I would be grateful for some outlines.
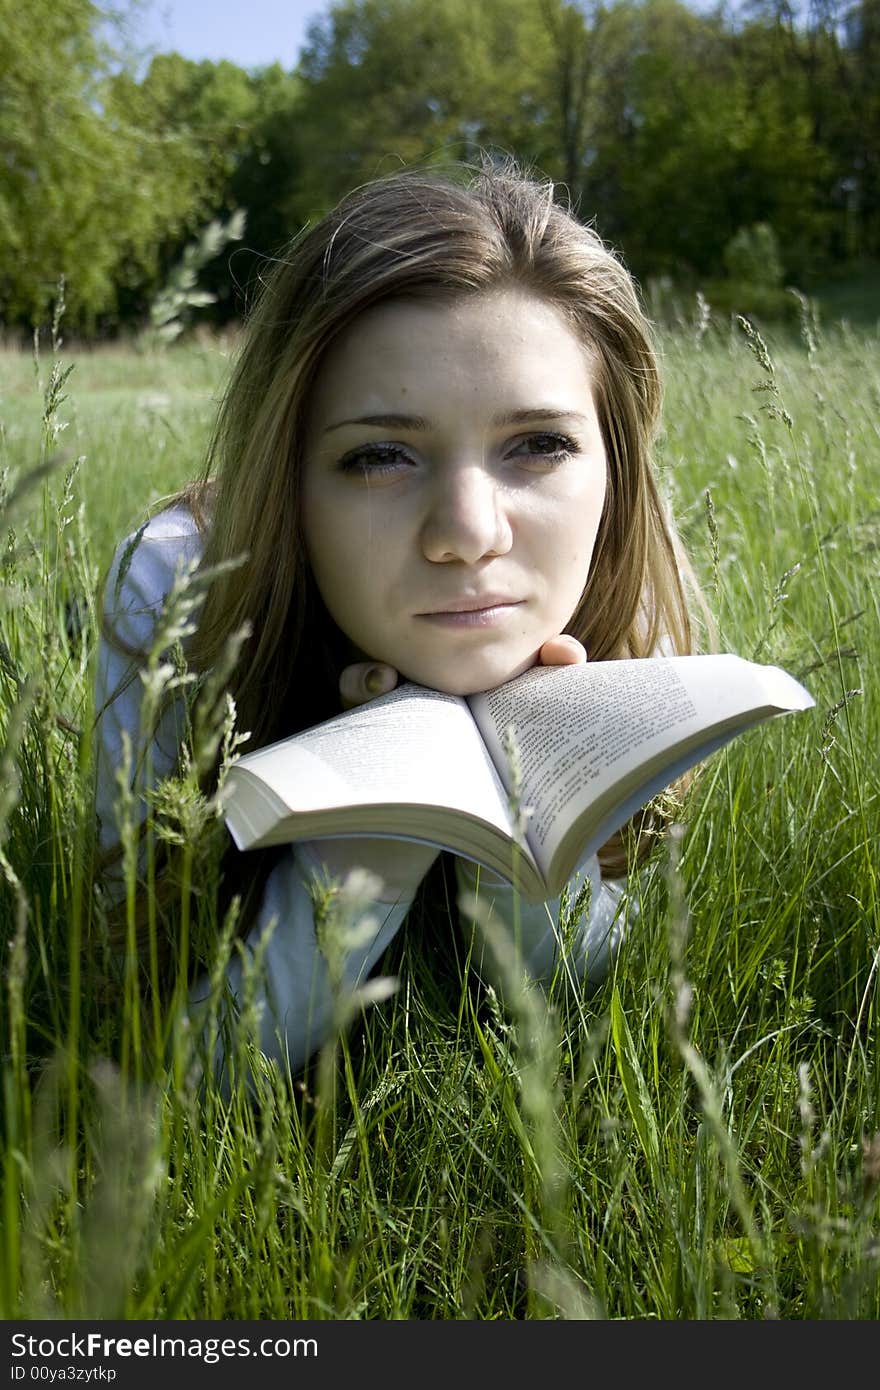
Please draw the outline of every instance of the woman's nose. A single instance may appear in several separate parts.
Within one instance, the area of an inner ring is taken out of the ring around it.
[[[497,482],[485,468],[476,464],[445,469],[432,486],[422,530],[422,549],[426,558],[435,562],[461,561],[472,564],[487,556],[506,553],[512,542],[512,532],[504,504],[505,500]]]

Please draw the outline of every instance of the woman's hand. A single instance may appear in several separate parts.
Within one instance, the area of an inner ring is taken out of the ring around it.
[[[344,709],[351,709],[389,692],[397,686],[399,673],[392,667],[386,664],[375,662],[361,662],[349,665],[341,673],[339,684],[341,702]]]
[[[541,647],[538,657],[538,664],[549,666],[576,664],[584,664],[587,660],[587,653],[581,642],[573,636],[563,634],[547,640]]]

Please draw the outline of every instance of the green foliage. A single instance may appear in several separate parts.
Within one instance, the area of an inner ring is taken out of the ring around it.
[[[71,312],[98,310],[112,297],[114,273],[119,259],[118,239],[127,220],[128,182],[125,176],[128,152],[124,132],[117,133],[103,117],[100,98],[110,56],[95,36],[100,10],[89,0],[70,0],[62,6],[42,0],[26,6],[3,0],[0,7],[0,167],[0,310],[5,320],[45,316],[60,274],[71,276]]]
[[[548,97],[547,80],[552,58],[549,37],[539,9],[525,0],[490,0],[478,6],[459,0],[344,0],[313,25],[300,64],[302,87],[301,128],[310,159],[302,170],[301,207],[306,217],[323,210],[342,193],[363,180],[413,161],[430,162],[473,157],[482,143],[516,149],[526,160],[550,151],[543,125]]]
[[[255,104],[254,114],[227,185],[226,200],[229,207],[240,207],[247,212],[247,242],[234,254],[231,295],[224,301],[223,296],[228,285],[218,284],[209,266],[204,280],[218,295],[225,318],[242,315],[249,286],[257,277],[262,258],[274,256],[301,228],[298,194],[303,170],[311,162],[300,126],[301,84],[297,73],[285,74],[278,64],[250,76]]]
[[[396,163],[473,154],[478,144],[503,148],[566,184],[583,215],[616,244],[639,275],[720,275],[725,245],[742,225],[770,221],[786,251],[787,270],[802,277],[829,248],[834,224],[827,187],[834,161],[811,121],[811,73],[803,70],[799,49],[779,60],[772,29],[761,20],[732,28],[720,14],[698,14],[677,0],[620,0],[610,8],[581,6],[554,0],[541,5],[488,3],[475,8],[450,0],[422,4],[401,0],[343,0],[315,25],[301,61],[303,92],[301,120],[308,147],[322,156],[302,172],[302,216],[323,211],[344,189]]]
[[[45,319],[60,275],[69,283],[68,324],[93,334],[147,318],[151,304],[199,229],[242,208],[248,216],[248,237],[231,258],[218,257],[200,271],[201,287],[215,298],[200,314],[214,324],[240,317],[261,265],[353,185],[406,164],[474,158],[482,147],[509,152],[566,186],[584,219],[592,219],[643,281],[667,276],[684,286],[722,278],[726,250],[745,228],[772,226],[786,279],[806,286],[841,265],[880,257],[880,87],[880,0],[857,0],[842,24],[835,4],[800,10],[771,0],[732,12],[691,8],[680,0],[618,0],[607,6],[559,0],[335,0],[313,23],[297,70],[244,70],[231,63],[192,62],[174,53],[157,54],[143,72],[109,43],[114,3],[0,0],[0,315],[6,325],[26,331]],[[773,259],[755,249],[726,274],[742,286],[766,286]]]
[[[705,280],[702,289],[702,293],[713,314],[729,320],[731,316],[739,314],[762,323],[798,325],[800,318],[800,309],[798,299],[788,290],[758,282],[736,279]]]
[[[724,247],[723,259],[726,272],[731,279],[770,289],[776,288],[782,283],[783,273],[778,240],[772,227],[767,223],[758,223],[748,227],[741,227]]]
[[[63,274],[68,285],[67,323],[81,330],[111,327],[121,316],[143,316],[190,238],[219,214],[231,215],[237,205],[228,192],[231,179],[252,143],[252,131],[261,109],[261,87],[272,82],[270,75],[250,76],[231,63],[192,63],[174,54],[156,56],[141,79],[101,35],[111,32],[104,21],[116,13],[113,6],[75,0],[59,5],[37,0],[25,7],[0,0],[0,233],[0,316],[9,325],[19,324],[28,331],[47,317],[58,280]],[[228,291],[229,277],[214,272],[209,290],[216,297]]]
[[[140,187],[165,211],[165,224],[154,231],[146,257],[119,270],[120,309],[124,315],[144,316],[175,272],[175,264],[187,256],[186,246],[206,224],[222,223],[238,206],[228,192],[230,181],[247,148],[258,105],[256,80],[230,62],[191,62],[174,53],[155,56],[142,80],[123,68],[108,83],[108,107],[120,123],[128,122],[138,130]],[[199,266],[204,292],[213,295],[210,303],[229,295],[230,274],[217,260],[206,275],[204,262]]]
[[[743,222],[771,220],[787,248],[801,245],[813,234],[819,155],[797,101],[798,73],[763,73],[758,83],[739,37],[735,42],[720,15],[699,15],[674,0],[649,0],[649,4],[620,3],[597,18],[595,34],[597,54],[596,106],[591,141],[594,154],[584,176],[585,211],[594,214],[605,235],[624,248],[628,260],[640,274],[719,274],[724,245]]]
[[[244,234],[246,215],[243,210],[239,210],[225,223],[215,219],[203,230],[199,238],[185,248],[181,259],[173,268],[166,283],[150,304],[150,339],[161,345],[166,345],[176,339],[190,322],[193,310],[215,302],[216,295],[199,287],[199,277],[205,266],[217,257],[230,241],[239,241]]]

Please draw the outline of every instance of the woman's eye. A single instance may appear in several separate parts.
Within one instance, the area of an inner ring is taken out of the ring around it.
[[[411,465],[411,458],[400,446],[381,444],[366,446],[355,450],[345,455],[339,462],[339,470],[347,474],[374,477],[399,471]]]
[[[569,437],[550,432],[543,432],[528,436],[521,440],[516,447],[515,453],[520,457],[524,457],[528,460],[547,465],[552,465],[560,463],[579,451],[576,443]]]

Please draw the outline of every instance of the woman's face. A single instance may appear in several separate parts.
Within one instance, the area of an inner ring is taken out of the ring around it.
[[[392,665],[407,679],[450,693],[467,694],[496,686],[532,666],[544,641],[564,631],[585,587],[605,496],[606,459],[592,394],[593,370],[589,354],[555,308],[523,290],[507,289],[445,303],[389,301],[365,312],[329,349],[315,383],[306,438],[303,523],[306,546],[315,580],[329,613],[351,644],[353,660],[371,659]]]

